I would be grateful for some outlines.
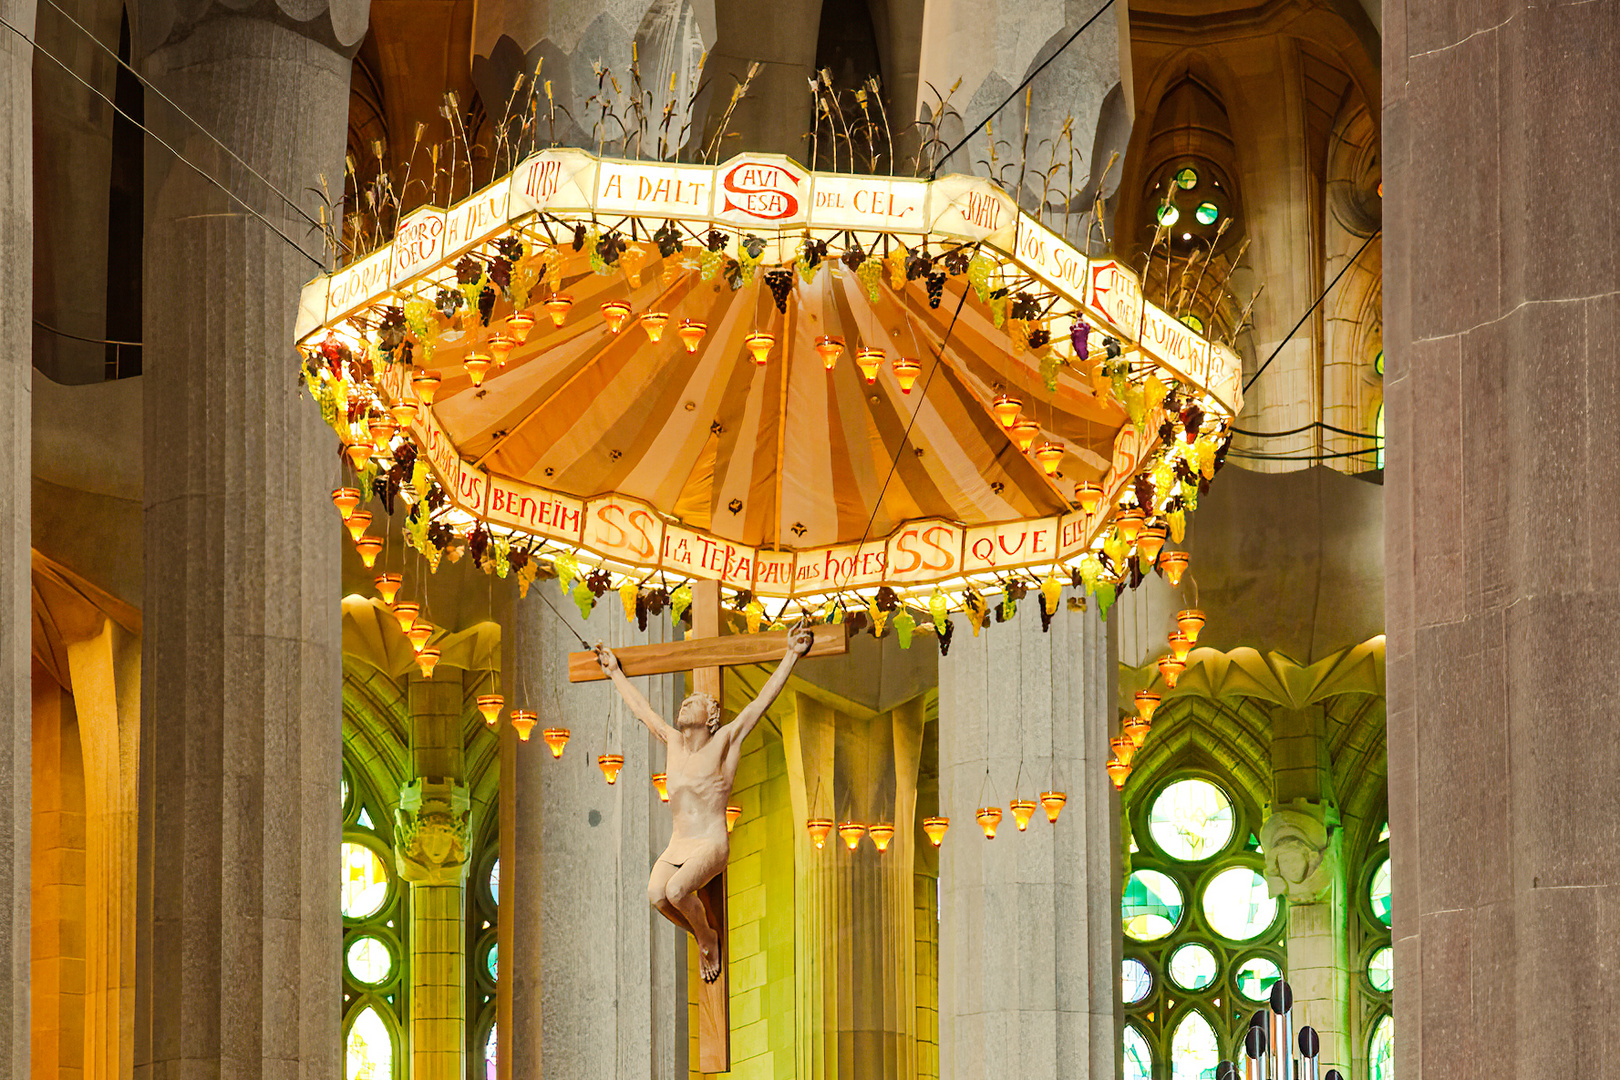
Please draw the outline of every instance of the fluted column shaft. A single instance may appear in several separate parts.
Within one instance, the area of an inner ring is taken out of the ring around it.
[[[146,151],[148,215],[145,281],[145,631],[143,657],[141,895],[137,943],[136,1075],[329,1079],[341,1075],[337,791],[341,765],[339,526],[328,499],[339,473],[333,443],[315,408],[298,394],[291,341],[298,286],[319,267],[150,140]],[[286,193],[301,193],[321,175],[341,178],[350,63],[335,51],[270,19],[211,12],[147,57],[152,82]],[[307,228],[239,170],[219,173],[291,237],[304,241]],[[214,161],[194,128],[162,132],[199,160]]]
[[[0,305],[0,456],[7,464],[0,478],[0,705],[9,719],[0,738],[0,978],[7,989],[0,1001],[0,1070],[17,1077],[29,1075],[29,1044],[31,715],[32,711],[30,648],[31,431],[32,189],[32,51],[30,39],[0,27],[0,127],[0,288],[7,301]],[[0,15],[25,36],[34,33],[34,0],[0,0]]]
[[[951,817],[951,829],[940,851],[940,1076],[945,1080],[1027,1075],[1070,1080],[1113,1077],[1117,1068],[1119,945],[1119,836],[1117,800],[1104,769],[1113,714],[1114,659],[1107,629],[1093,613],[1060,612],[1043,635],[1033,600],[1009,623],[993,625],[976,638],[958,616],[949,654],[940,660],[939,752],[941,812]],[[1018,833],[1007,805],[1014,796],[1034,799],[1050,782],[1069,796],[1055,826],[1038,809],[1026,832]],[[1004,812],[996,840],[986,840],[974,820],[976,808],[994,801]]]

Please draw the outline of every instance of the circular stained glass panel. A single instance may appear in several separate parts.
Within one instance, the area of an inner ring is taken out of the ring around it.
[[[1211,202],[1203,202],[1195,210],[1195,219],[1199,224],[1207,226],[1215,223],[1220,216],[1218,208]]]
[[[1142,870],[1133,873],[1127,881],[1122,904],[1124,933],[1135,940],[1146,942],[1158,940],[1169,934],[1179,922],[1183,909],[1183,896],[1175,881],[1159,871]]]
[[[1138,960],[1127,958],[1122,963],[1121,988],[1123,1004],[1130,1005],[1142,1001],[1150,992],[1152,985],[1152,976],[1146,966]]]
[[[1195,1011],[1187,1014],[1175,1029],[1170,1050],[1172,1080],[1207,1080],[1214,1077],[1220,1056],[1219,1045],[1213,1028],[1201,1013]]]
[[[1246,866],[1236,866],[1222,871],[1214,876],[1204,890],[1203,909],[1206,920],[1214,931],[1229,940],[1247,941],[1263,933],[1274,922],[1278,909],[1278,901],[1269,895],[1265,882],[1259,873]]]
[[[1124,1030],[1122,1057],[1124,1080],[1152,1080],[1152,1055],[1146,1040],[1135,1026],[1127,1024]]]
[[[1376,951],[1368,962],[1368,976],[1370,984],[1377,990],[1387,992],[1392,991],[1393,981],[1393,958],[1392,949],[1386,946]]]
[[[1271,988],[1280,979],[1280,969],[1276,963],[1266,957],[1253,957],[1243,963],[1239,968],[1236,975],[1236,984],[1238,992],[1248,1000],[1258,1002],[1268,1001]]]
[[[1188,944],[1176,949],[1171,955],[1168,967],[1169,976],[1178,986],[1190,991],[1200,990],[1210,985],[1218,973],[1218,963],[1212,952],[1202,944]]]
[[[1161,205],[1157,211],[1157,221],[1162,225],[1166,227],[1173,226],[1179,219],[1179,210],[1173,205]]]
[[[1197,185],[1199,178],[1197,173],[1192,167],[1184,167],[1175,174],[1175,181],[1182,190],[1190,190]]]
[[[1212,783],[1198,779],[1184,779],[1170,784],[1155,798],[1148,815],[1148,830],[1153,840],[1166,855],[1182,861],[1198,861],[1209,858],[1220,852],[1231,839],[1234,829],[1233,807],[1226,795]]]
[[[1391,926],[1391,873],[1389,860],[1386,858],[1374,873],[1369,884],[1369,899],[1373,913],[1384,926]]]
[[[486,956],[486,968],[489,976],[492,981],[498,979],[498,945],[491,945]]]
[[[393,1046],[387,1028],[374,1009],[368,1006],[355,1018],[345,1043],[346,1080],[392,1080],[394,1073]]]
[[[370,985],[379,985],[387,980],[392,970],[392,956],[384,943],[376,937],[364,936],[354,940],[346,951],[346,963],[351,976],[360,982]]]
[[[377,913],[387,897],[388,881],[387,871],[380,857],[367,845],[345,841],[341,846],[342,863],[340,892],[341,910],[344,917],[354,919],[366,918]]]

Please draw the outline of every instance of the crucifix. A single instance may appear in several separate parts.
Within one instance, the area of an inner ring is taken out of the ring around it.
[[[699,1066],[705,1074],[730,1071],[728,964],[730,955],[727,927],[725,867],[729,852],[724,813],[741,755],[741,744],[785,685],[797,660],[802,657],[846,654],[848,637],[842,625],[721,637],[719,582],[693,582],[692,633],[685,641],[609,650],[599,643],[594,651],[569,654],[569,681],[582,682],[611,678],[634,714],[668,747],[667,788],[675,821],[671,843],[654,866],[649,884],[649,901],[674,924],[691,934],[700,946],[699,1029]],[[768,662],[780,661],[760,693],[731,724],[721,728],[722,667]],[[687,671],[692,671],[693,693],[682,702],[674,724],[667,724],[626,677]]]

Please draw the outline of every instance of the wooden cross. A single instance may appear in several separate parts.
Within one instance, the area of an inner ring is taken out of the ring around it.
[[[721,636],[720,584],[713,580],[692,583],[692,632],[685,641],[619,648],[614,650],[622,671],[629,677],[692,671],[693,691],[710,694],[718,702],[724,702],[722,667],[779,661],[788,648],[791,633],[786,631]],[[724,871],[710,882],[701,894],[711,925],[715,927],[721,944],[721,973],[714,982],[700,983],[698,997],[699,1068],[706,1074],[730,1071],[730,1043],[728,973],[731,956],[726,905],[726,881]],[[840,624],[813,627],[813,643],[806,657],[844,655],[848,649],[846,628]],[[568,655],[570,683],[606,680],[594,652],[572,652]]]

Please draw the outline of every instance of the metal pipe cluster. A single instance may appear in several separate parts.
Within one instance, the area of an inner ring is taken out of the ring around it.
[[[1292,990],[1286,982],[1279,980],[1271,990],[1269,1008],[1257,1011],[1251,1019],[1242,1044],[1243,1067],[1241,1080],[1344,1080],[1339,1071],[1331,1069],[1323,1076],[1320,1072],[1321,1041],[1318,1032],[1307,1024],[1298,1030],[1297,1039],[1290,1037],[1292,1029]],[[1217,1064],[1215,1080],[1240,1080],[1237,1064],[1229,1059]]]

